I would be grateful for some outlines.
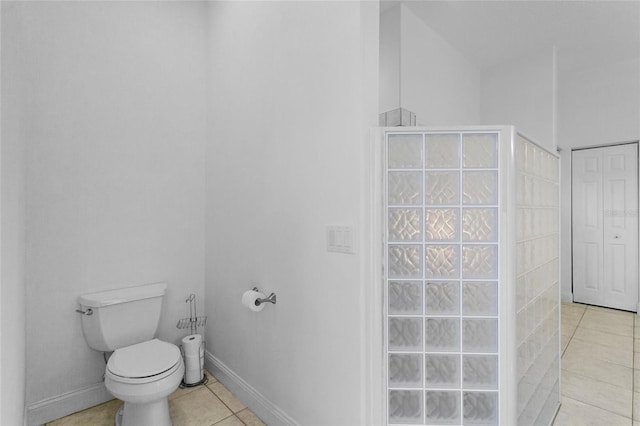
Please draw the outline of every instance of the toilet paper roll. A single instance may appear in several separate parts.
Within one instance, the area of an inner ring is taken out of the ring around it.
[[[263,293],[252,290],[248,290],[243,294],[242,299],[242,304],[252,310],[256,312],[261,311],[264,307],[264,303],[257,306],[255,303],[257,299],[263,299],[266,297]]]
[[[186,370],[184,380],[186,384],[194,384],[200,382],[203,378],[203,371],[198,369],[194,369],[196,370]]]
[[[184,357],[185,365],[185,369],[187,369],[188,370],[191,365],[192,367],[190,368],[198,368],[198,365],[200,365],[200,369],[203,365],[204,359],[204,353],[202,350],[199,355],[197,354],[185,355]]]
[[[196,354],[194,355],[199,355],[200,351],[202,348],[202,335],[198,334],[193,334],[187,336],[182,339],[182,345],[184,349],[185,356],[191,355]]]
[[[198,334],[185,336],[182,340],[182,344],[184,352],[185,370],[185,384],[193,384],[203,380],[204,346],[202,340],[202,336]]]

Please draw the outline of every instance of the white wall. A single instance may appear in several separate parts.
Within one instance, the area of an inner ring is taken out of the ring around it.
[[[363,305],[361,247],[357,255],[326,252],[325,227],[330,224],[353,225],[357,233],[364,230],[362,200],[363,147],[369,127],[377,124],[377,80],[366,73],[377,73],[376,62],[363,61],[362,51],[378,53],[376,15],[362,15],[369,2],[218,2],[211,4],[209,45],[211,118],[207,162],[207,275],[208,351],[299,424],[312,425],[364,425],[363,396],[366,391],[363,361],[368,355],[363,348]],[[277,293],[278,302],[255,314],[240,305],[241,295],[256,283],[262,291]],[[361,100],[373,97],[373,108]]]
[[[19,31],[5,15],[11,15],[10,8],[2,1],[0,8],[2,15],[0,27],[2,31],[1,42],[2,62],[0,87],[1,91],[1,109],[0,184],[1,188],[0,235],[1,246],[0,269],[0,294],[0,425],[23,425],[26,365],[25,354],[25,257],[25,147],[23,137],[25,129],[29,123],[21,93],[25,88],[24,81],[20,79],[20,67],[23,63],[20,46],[15,36]]]
[[[558,93],[558,146],[562,148],[561,159],[561,213],[561,239],[562,243],[561,254],[563,261],[561,265],[561,289],[563,300],[571,301],[571,149],[613,143],[640,140],[640,57],[627,61],[607,64],[583,70],[563,69],[561,54],[559,56]]]
[[[560,67],[558,95],[558,117],[559,121],[558,134],[558,145],[566,149],[609,143],[636,140],[640,129],[640,58],[634,58],[627,61],[607,64],[588,69],[563,71]],[[560,54],[559,59],[561,67],[563,58]]]
[[[380,14],[379,33],[379,107],[380,113],[385,112],[401,107],[400,101],[400,76],[401,64],[400,60],[401,32],[400,26],[401,18],[401,5],[397,5]]]
[[[483,124],[504,124],[515,125],[518,130],[537,143],[555,153],[555,63],[553,49],[545,49],[535,53],[530,53],[519,60],[515,60],[496,65],[490,69],[482,71],[481,84],[481,116]]]
[[[480,72],[452,46],[417,17],[410,7],[401,4],[384,12],[381,17],[380,42],[380,113],[400,106],[415,113],[418,125],[467,125],[480,123]],[[393,70],[399,67],[399,72]]]
[[[82,293],[165,280],[170,284],[159,337],[177,343],[183,333],[175,328],[176,320],[189,314],[184,299],[192,292],[204,299],[204,158],[206,131],[205,68],[205,5],[201,3],[148,2],[3,2],[3,18],[12,25],[3,25],[3,38],[18,42],[18,62],[9,67],[22,92],[3,98],[3,112],[12,118],[22,106],[28,111],[28,126],[21,127],[21,144],[26,144],[27,186],[26,242],[27,402],[32,408],[44,400],[102,382],[104,363],[101,353],[89,349],[82,334],[76,299]]]
[[[478,124],[480,120],[480,77],[479,70],[467,60],[451,45],[416,16],[410,8],[403,4],[401,10],[401,106],[416,113],[418,125],[465,125]]]
[[[554,52],[551,48],[528,54],[519,60],[499,64],[489,69],[480,70],[444,39],[427,25],[413,12],[410,3],[395,6],[382,13],[380,23],[380,113],[400,106],[416,113],[418,124],[432,125],[509,124],[550,150],[555,150],[555,67]]]

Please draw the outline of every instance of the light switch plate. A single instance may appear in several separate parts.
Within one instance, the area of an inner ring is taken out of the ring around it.
[[[326,238],[327,242],[327,251],[331,252],[355,254],[355,234],[352,226],[345,226],[327,225],[327,234]]]

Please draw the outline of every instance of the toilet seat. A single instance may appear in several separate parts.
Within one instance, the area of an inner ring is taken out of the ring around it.
[[[113,380],[124,383],[142,384],[160,380],[172,374],[178,369],[181,364],[181,356],[179,348],[172,344],[155,339],[122,348],[116,350],[109,359],[105,373]]]

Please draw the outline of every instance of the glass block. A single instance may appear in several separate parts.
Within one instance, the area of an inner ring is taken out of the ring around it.
[[[423,391],[405,390],[389,390],[389,423],[414,424],[422,424],[423,418]]]
[[[389,387],[422,387],[423,380],[422,375],[422,354],[389,354]]]
[[[464,278],[493,278],[497,279],[498,259],[498,249],[497,245],[464,245],[462,249],[462,269]]]
[[[486,353],[496,353],[497,351],[498,336],[497,319],[463,319],[463,351],[469,353],[469,352]]]
[[[388,172],[388,205],[417,205],[421,203],[422,197],[421,181],[422,177],[422,172]]]
[[[390,208],[388,214],[388,241],[421,241],[421,221],[422,214],[421,209],[413,208]]]
[[[426,282],[425,299],[426,315],[454,315],[459,313],[460,287],[458,282]]]
[[[388,136],[388,169],[409,169],[422,167],[422,135],[418,134],[397,134]]]
[[[418,278],[422,276],[422,268],[421,264],[422,252],[422,247],[419,245],[390,245],[388,248],[388,259],[389,277],[394,278]]]
[[[490,134],[467,134],[463,135],[463,166],[467,168],[497,168],[497,133],[492,133]]]
[[[430,278],[455,278],[459,277],[459,246],[455,245],[433,245],[426,247],[426,275]]]
[[[425,205],[459,205],[460,201],[459,172],[455,171],[456,172],[427,172],[425,176]]]
[[[389,350],[412,351],[417,351],[422,350],[422,337],[423,331],[421,318],[389,318],[388,322],[389,330]]]
[[[459,351],[460,343],[460,333],[459,318],[426,318],[426,338],[425,347],[427,352],[448,352]]]
[[[468,205],[496,205],[498,201],[498,176],[496,171],[465,171],[463,174],[463,204]]]
[[[405,282],[391,281],[389,284],[388,294],[389,308],[389,314],[403,315],[418,314],[422,314],[422,282]]]
[[[497,241],[498,233],[498,216],[496,208],[464,208],[462,215],[462,231],[463,241],[488,241],[493,242]]]
[[[426,387],[431,388],[460,388],[460,355],[443,355],[427,354],[426,357],[425,367],[426,373]]]
[[[460,425],[460,392],[446,391],[426,391],[426,424],[451,425]]]
[[[492,316],[498,314],[498,305],[497,282],[463,282],[463,315],[470,316]]]
[[[459,241],[458,232],[459,227],[458,218],[458,208],[447,208],[445,209],[427,209],[425,212],[425,236],[427,241]]]
[[[474,389],[497,390],[498,382],[498,359],[497,355],[463,355],[463,387],[469,389]]]
[[[476,392],[471,391],[463,393],[463,425],[497,425],[498,421],[498,392]]]
[[[460,134],[430,134],[425,136],[426,144],[425,164],[427,168],[459,168],[459,156]]]

